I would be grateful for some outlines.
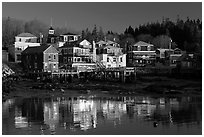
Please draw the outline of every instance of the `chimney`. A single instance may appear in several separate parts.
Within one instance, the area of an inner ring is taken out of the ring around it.
[[[170,50],[171,48],[172,39],[170,37],[169,48]]]
[[[43,42],[43,36],[41,32],[40,34],[40,44],[44,43]]]
[[[96,52],[95,41],[93,41],[93,62],[96,62]]]

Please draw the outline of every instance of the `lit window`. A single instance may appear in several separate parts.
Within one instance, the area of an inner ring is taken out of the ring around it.
[[[147,50],[150,51],[151,50],[151,46],[147,46]]]
[[[116,58],[113,58],[113,62],[116,62]]]
[[[34,64],[35,68],[37,68],[37,63]]]
[[[141,51],[141,46],[138,46],[138,49],[136,50]]]

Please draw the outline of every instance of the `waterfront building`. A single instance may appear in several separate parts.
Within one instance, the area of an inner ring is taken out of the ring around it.
[[[72,43],[70,42],[75,42],[79,40],[81,36],[78,34],[70,33],[66,33],[61,35],[60,34],[59,41],[59,47],[61,47],[67,42]]]
[[[126,67],[126,54],[123,54],[122,49],[123,48],[116,47],[109,45],[101,47],[100,47],[96,49],[96,55],[97,53],[96,59],[98,64],[99,64],[105,68],[113,68]]]
[[[58,38],[55,34],[55,31],[52,26],[49,28],[47,40],[47,42],[48,45],[50,45],[54,46],[57,50],[59,46],[58,40]]]
[[[129,46],[128,51],[127,59],[128,65],[129,66],[135,66],[133,67],[139,66],[154,65],[156,60],[156,53],[154,49],[154,45],[152,44],[141,41],[138,42],[134,44]]]
[[[178,67],[185,68],[193,68],[196,64],[195,65],[195,60],[193,58],[193,54],[184,54],[186,53],[183,54],[177,59],[176,64]]]
[[[156,57],[158,60],[161,59],[165,59],[169,57],[168,55],[173,53],[174,50],[172,49],[167,49],[160,48],[156,49]]]
[[[60,47],[59,50],[60,51],[59,56],[60,67],[67,70],[73,69],[79,72],[82,72],[90,70],[95,68],[96,65],[93,59],[93,52],[91,51],[92,49],[92,45],[89,44],[91,43],[86,40],[84,40],[82,41],[67,42],[63,45],[65,46]]]
[[[9,53],[14,60],[14,62],[18,63],[21,62],[21,52],[25,50],[27,47],[31,47],[40,46],[40,43],[37,42],[37,37],[30,33],[22,33],[20,34],[15,37],[15,41],[14,45],[10,46],[8,49]]]
[[[169,58],[170,66],[176,67],[178,59],[183,55],[181,54],[185,54],[185,51],[180,50],[182,49],[176,48],[174,49],[172,54],[170,54]]]
[[[55,47],[54,47],[51,45],[40,45],[42,46],[34,47],[29,47],[25,50],[22,53],[22,59],[21,57],[23,69],[28,72],[58,72],[58,52]]]

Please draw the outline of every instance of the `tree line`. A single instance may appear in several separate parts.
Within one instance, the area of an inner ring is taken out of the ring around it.
[[[40,37],[40,33],[41,34],[45,37],[43,38],[46,39],[48,35],[48,31],[50,26],[36,19],[29,21],[24,21],[13,18],[7,17],[3,17],[2,20],[2,43],[3,47],[7,47],[13,44],[14,44],[15,40],[15,36],[16,36],[21,33],[26,32],[30,33],[36,36],[36,37]],[[69,31],[68,28],[64,27],[54,27],[55,31],[55,35],[58,35],[66,33]],[[74,31],[75,30],[71,30],[73,33]]]
[[[97,27],[99,26],[94,25],[93,29],[91,30],[87,28],[81,31],[81,38],[86,39],[90,42],[94,40],[96,41],[103,40],[111,40],[119,43],[126,53],[127,46],[139,41],[143,41],[145,42],[154,44],[156,48],[169,48],[169,44],[171,43],[171,47],[175,48],[176,47],[189,52],[195,52],[202,53],[202,23],[199,19],[195,20],[192,20],[188,18],[184,21],[178,17],[175,23],[168,18],[163,18],[161,22],[149,23],[144,24],[134,28],[130,26],[125,29],[124,33],[119,34],[115,32],[110,31],[104,32],[102,27]],[[44,35],[45,39],[48,33],[49,26],[37,20],[27,21],[27,22],[8,17],[7,18],[3,18],[2,23],[2,41],[4,46],[12,45],[15,41],[15,36],[23,32],[28,32],[33,34],[39,38],[40,33]],[[58,35],[65,33],[69,31],[66,27],[55,27],[55,34]]]

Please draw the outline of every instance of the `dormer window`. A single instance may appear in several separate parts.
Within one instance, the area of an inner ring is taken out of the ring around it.
[[[151,46],[147,46],[147,50],[150,51],[151,50]]]
[[[139,51],[141,51],[141,46],[138,46],[137,49]]]

